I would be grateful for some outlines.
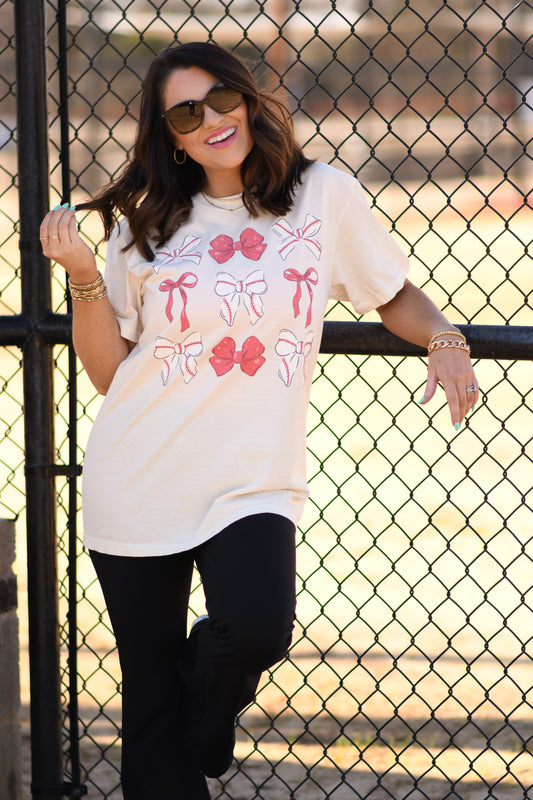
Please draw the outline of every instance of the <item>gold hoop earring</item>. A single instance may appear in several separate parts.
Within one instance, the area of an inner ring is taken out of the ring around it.
[[[173,157],[176,164],[181,165],[185,163],[187,155],[185,150],[183,148],[177,147],[174,151]],[[181,150],[183,154],[183,156],[182,160],[178,160],[176,157],[176,153]]]

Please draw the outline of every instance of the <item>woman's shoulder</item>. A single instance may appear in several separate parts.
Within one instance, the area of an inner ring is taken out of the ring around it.
[[[311,197],[316,205],[318,199],[331,213],[338,214],[352,202],[360,202],[363,191],[361,186],[353,174],[341,170],[329,164],[321,162],[313,162],[306,170],[302,177],[300,190],[297,194],[297,203],[302,202],[307,203]]]
[[[106,250],[106,262],[111,267],[114,263],[121,268],[126,267],[129,269],[137,268],[146,262],[146,258],[140,251],[138,247],[132,244],[133,238],[129,223],[126,217],[119,217],[110,234]]]
[[[331,189],[333,192],[341,187],[349,187],[354,188],[359,186],[358,182],[352,173],[345,172],[331,165],[323,162],[314,161],[306,170],[303,176],[302,184],[305,186],[320,187],[325,190]]]
[[[131,235],[129,223],[126,217],[121,216],[117,220],[109,236],[109,241],[118,244],[122,247],[128,244],[131,239]]]
[[[110,234],[107,246],[109,253],[114,253],[116,258],[121,253],[129,263],[136,263],[139,259],[144,260],[144,257],[137,246],[132,246],[133,237],[128,219],[123,216],[119,217]],[[152,240],[148,239],[150,244]]]

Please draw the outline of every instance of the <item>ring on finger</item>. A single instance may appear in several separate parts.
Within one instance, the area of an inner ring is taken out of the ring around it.
[[[467,387],[466,388],[466,393],[468,394],[472,394],[476,392],[480,388],[475,384],[473,384]]]
[[[48,241],[50,237],[46,236],[41,236],[40,239],[40,241]]]

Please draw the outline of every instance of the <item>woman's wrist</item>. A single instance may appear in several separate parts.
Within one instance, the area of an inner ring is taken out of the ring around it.
[[[68,281],[71,296],[73,300],[78,300],[88,302],[92,302],[104,298],[107,294],[107,289],[103,277],[98,270],[96,278],[91,281],[84,283],[74,283],[70,277]]]
[[[99,273],[96,257],[93,252],[87,248],[82,250],[75,262],[72,262],[72,256],[70,256],[68,261],[62,262],[64,267],[72,284],[77,285],[85,285],[90,283],[98,277]]]

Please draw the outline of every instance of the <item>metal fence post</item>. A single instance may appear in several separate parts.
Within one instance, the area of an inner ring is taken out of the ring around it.
[[[61,712],[59,670],[58,601],[56,555],[56,517],[55,513],[53,372],[52,349],[38,332],[38,322],[51,308],[51,281],[49,261],[43,256],[39,240],[39,224],[48,207],[48,130],[46,102],[45,40],[44,3],[40,0],[18,0],[15,4],[15,28],[18,120],[23,121],[18,130],[22,312],[32,329],[23,349],[27,511],[29,638],[31,695],[32,793],[34,800],[51,800],[62,796]]]

